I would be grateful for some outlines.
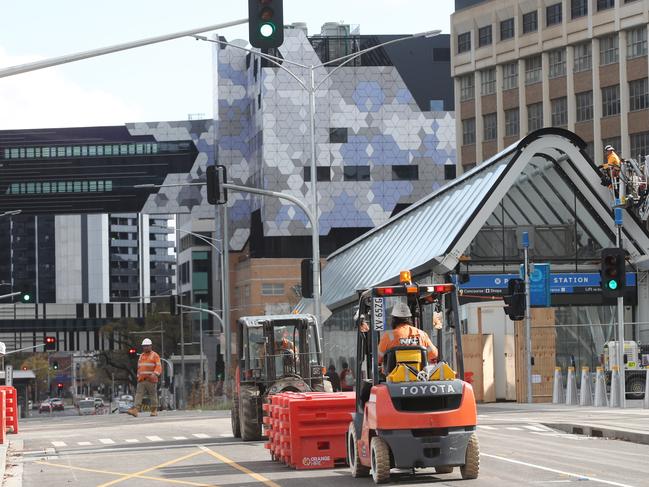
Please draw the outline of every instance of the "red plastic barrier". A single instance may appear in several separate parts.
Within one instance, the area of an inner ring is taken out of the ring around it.
[[[3,402],[6,416],[5,423],[5,429],[14,434],[18,434],[18,411],[17,392],[15,388],[10,386],[0,386],[0,390],[5,391],[5,401]]]
[[[6,393],[4,390],[0,390],[0,444],[4,444],[6,439],[6,410],[5,405],[6,397]]]

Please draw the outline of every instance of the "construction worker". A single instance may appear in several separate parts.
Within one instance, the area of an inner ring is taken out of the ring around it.
[[[144,396],[149,396],[151,411],[149,416],[157,416],[158,403],[157,386],[162,370],[160,356],[152,350],[152,342],[149,338],[145,338],[142,342],[143,351],[138,360],[137,375],[137,386],[134,407],[130,408],[127,413],[135,417],[139,414]]]
[[[614,188],[617,194],[617,179],[619,178],[621,166],[621,159],[617,154],[613,146],[607,145],[604,150],[606,155],[606,161],[598,167],[602,178],[602,185]]]
[[[426,333],[412,325],[412,314],[410,308],[404,302],[397,302],[393,307],[391,313],[392,330],[387,331],[382,335],[379,343],[378,352],[379,363],[382,363],[383,357],[389,349],[399,346],[421,346],[427,349],[427,357],[430,364],[436,362],[438,355],[438,351]]]

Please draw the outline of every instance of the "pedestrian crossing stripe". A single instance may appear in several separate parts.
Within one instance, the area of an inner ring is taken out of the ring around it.
[[[174,440],[187,440],[187,438],[183,436],[176,436],[178,437],[173,437]]]
[[[83,442],[78,442],[78,445],[81,446],[87,446],[91,445],[91,442],[87,441],[81,441]]]
[[[140,441],[137,439],[126,439],[125,441],[128,443],[137,443]]]
[[[63,447],[67,446],[65,442],[61,441],[52,441],[52,445],[56,447]]]
[[[202,433],[197,433],[192,435],[194,436],[194,437],[203,439],[205,438],[209,438],[209,435]]]
[[[494,426],[482,425],[478,425],[478,428],[481,429],[491,430],[495,430],[498,428],[492,427]]]
[[[151,441],[163,441],[161,440],[163,439],[158,436],[146,436],[147,439]]]
[[[111,439],[99,439],[99,441],[103,444],[114,444],[115,442]]]

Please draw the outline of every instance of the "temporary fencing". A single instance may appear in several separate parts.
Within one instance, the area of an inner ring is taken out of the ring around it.
[[[268,441],[265,446],[270,452],[272,458],[296,469],[308,469],[333,468],[335,463],[346,459],[346,436],[355,406],[355,392],[334,393],[312,392],[303,393],[291,392],[283,392],[270,397],[269,402],[263,405],[265,416],[263,422]]]
[[[4,443],[6,431],[17,435],[18,431],[18,409],[17,392],[15,388],[11,386],[0,386],[0,410],[1,408],[0,417],[2,434],[0,435],[3,443]]]

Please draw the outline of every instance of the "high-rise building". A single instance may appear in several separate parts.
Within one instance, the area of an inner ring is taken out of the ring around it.
[[[456,9],[451,19],[452,73],[455,87],[456,129],[458,141],[458,166],[465,170],[487,159],[529,133],[543,127],[563,127],[574,132],[587,142],[587,152],[597,162],[603,161],[603,147],[612,144],[620,155],[627,158],[649,153],[649,84],[648,23],[649,0],[455,0]]]

